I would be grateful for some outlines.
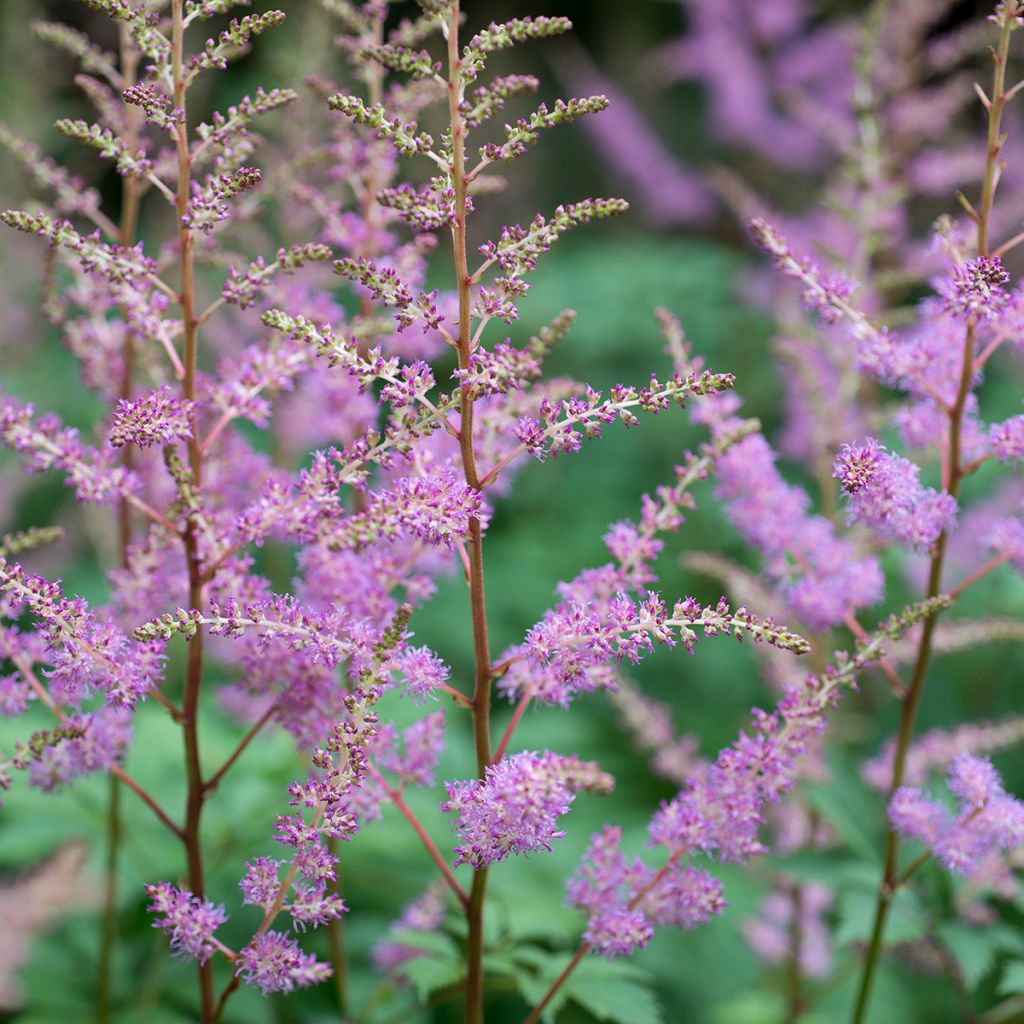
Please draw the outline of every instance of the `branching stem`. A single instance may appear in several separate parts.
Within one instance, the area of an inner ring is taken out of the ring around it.
[[[1001,118],[1008,97],[1005,87],[1005,75],[1011,35],[1017,13],[1017,3],[1008,3],[1003,11],[999,45],[994,54],[993,86],[988,110],[988,141],[984,179],[977,217],[977,252],[982,257],[990,255],[988,239],[990,221],[999,174],[999,156],[1003,143]],[[853,1024],[864,1024],[873,982],[881,956],[887,919],[899,878],[899,835],[891,828],[887,834],[883,872],[879,887],[874,920],[852,1020]],[[937,612],[925,620],[910,681],[903,699],[889,798],[902,784],[933,649],[933,642],[938,616]],[[962,430],[965,407],[970,394],[975,362],[977,333],[973,316],[968,321],[965,333],[960,380],[956,398],[948,413],[948,438],[944,476],[948,492],[956,499],[965,473],[962,457]],[[940,593],[943,567],[948,544],[948,533],[942,533],[931,557],[927,594],[930,599]]]

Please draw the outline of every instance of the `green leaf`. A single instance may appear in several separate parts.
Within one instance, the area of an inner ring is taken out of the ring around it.
[[[1016,960],[1007,964],[1002,971],[997,988],[1000,995],[1005,996],[1024,992],[1024,961]]]
[[[941,924],[937,929],[938,937],[955,959],[967,989],[972,992],[985,976],[994,968],[999,951],[1005,946],[1005,935],[1000,934],[1000,928],[972,928],[960,922],[953,921]]]
[[[651,974],[628,963],[609,962],[594,956],[582,961],[559,990],[545,1009],[541,1019],[547,1024],[553,1024],[557,1014],[567,1001],[572,1001],[586,1010],[599,1021],[621,1022],[625,1024],[662,1024],[663,1018],[659,1004],[649,986]],[[545,997],[551,985],[569,963],[569,955],[555,956],[536,947],[520,947],[511,954],[519,963],[538,967],[538,971],[520,970],[515,977],[521,994],[531,1006],[535,1006]]]
[[[459,949],[453,941],[446,933],[438,931],[432,932],[427,932],[411,929],[403,929],[388,933],[388,941],[397,943],[428,953],[436,955],[440,958],[461,959]]]
[[[834,938],[837,945],[868,941],[873,926],[878,896],[874,892],[858,891],[841,893],[838,904],[839,925]],[[890,906],[885,936],[886,944],[893,945],[923,938],[927,930],[927,916],[917,897],[910,890],[902,889],[896,893]]]
[[[779,867],[789,876],[799,882],[816,882],[841,891],[856,890],[876,892],[879,883],[881,870],[876,856],[869,860],[852,859],[808,850],[803,850],[778,860]]]
[[[786,1001],[782,993],[763,990],[745,992],[715,1007],[715,1024],[775,1024],[786,1019],[787,1009]]]
[[[830,778],[825,784],[811,784],[807,786],[808,797],[812,805],[846,842],[852,851],[869,860],[877,859],[878,845],[870,826],[885,820],[878,799],[866,789],[854,764],[841,755],[834,754],[829,758]]]
[[[511,954],[485,953],[483,961],[485,974],[490,974],[513,978],[517,978],[522,971],[522,967],[519,961]]]
[[[411,982],[420,1001],[424,1001],[434,992],[461,981],[465,975],[465,967],[462,960],[443,956],[424,956],[415,958],[402,965],[401,971]]]
[[[621,978],[610,977],[603,980],[591,979],[570,981],[568,996],[600,1021],[615,1021],[624,1024],[662,1024],[663,1018],[660,1007],[651,989],[637,982]]]

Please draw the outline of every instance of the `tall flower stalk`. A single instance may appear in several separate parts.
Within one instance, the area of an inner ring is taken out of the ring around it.
[[[100,937],[96,1016],[97,1024],[106,1024],[110,1018],[113,965],[118,926],[117,903],[117,879],[123,835],[121,800],[121,784],[115,775],[110,775],[108,791],[107,826],[104,898]],[[135,245],[142,190],[141,184],[136,178],[127,177],[122,180],[119,244],[125,249]],[[118,28],[119,64],[122,83],[129,89],[136,85],[140,56],[125,26],[121,24]],[[129,551],[132,540],[132,506],[123,496],[118,503],[118,559],[121,570],[130,571]],[[122,365],[119,392],[121,400],[130,401],[134,392],[135,345],[131,330],[125,330],[122,342],[121,353]],[[140,120],[139,111],[127,111],[125,140],[132,149],[138,149]],[[122,451],[122,464],[129,473],[133,471],[134,453],[130,446]],[[121,316],[127,321],[127,311],[122,307]]]
[[[980,93],[988,117],[984,176],[979,203],[968,210],[976,228],[976,248],[978,260],[991,260],[990,228],[1004,142],[1003,112],[1012,94],[1007,88],[1006,77],[1012,33],[1020,27],[1021,4],[1011,0],[997,8],[998,43],[993,52],[993,76],[990,94]],[[963,480],[972,471],[963,455],[964,414],[976,372],[978,317],[969,314],[964,330],[960,377],[954,400],[945,410],[948,422],[943,471],[944,489],[954,500],[958,497]],[[900,837],[894,825],[890,825],[886,837],[883,869],[872,928],[852,1017],[853,1024],[861,1024],[867,1014],[872,987],[882,953],[886,926],[892,902],[900,886]],[[904,785],[905,771],[930,666],[939,612],[924,621],[909,681],[902,699],[889,794],[890,798]],[[935,598],[942,590],[943,571],[950,534],[943,529],[935,544],[929,564],[926,599]]]

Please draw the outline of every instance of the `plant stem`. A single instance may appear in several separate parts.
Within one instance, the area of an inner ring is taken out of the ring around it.
[[[505,754],[514,732],[532,700],[532,693],[526,693],[520,700],[515,709],[511,718],[506,727],[494,756],[494,760],[499,761]]]
[[[998,156],[1002,148],[1001,119],[1006,100],[1005,76],[1010,40],[1018,5],[1008,4],[1003,15],[999,45],[993,55],[995,67],[989,114],[985,173],[977,219],[977,248],[979,256],[988,256],[988,230],[999,173]],[[889,909],[899,881],[899,836],[891,827],[887,834],[883,875],[879,887],[875,916],[852,1020],[854,1024],[862,1024],[865,1018],[873,982],[880,959]],[[934,634],[938,616],[938,612],[925,620],[910,681],[903,699],[889,799],[902,783],[933,648]],[[964,409],[971,390],[976,344],[976,325],[973,317],[967,320],[960,381],[954,405],[948,410],[949,426],[945,477],[949,494],[956,499],[964,473],[961,452]],[[949,536],[943,532],[938,541],[931,559],[927,595],[930,599],[940,592],[943,567]]]
[[[401,793],[389,784],[371,763],[368,767],[369,772],[381,786],[393,804],[411,826],[440,872],[445,881],[458,899],[464,909],[468,908],[470,899],[465,890],[456,879],[449,866],[418,818],[405,801]]]
[[[100,930],[99,961],[97,974],[96,1015],[97,1024],[106,1024],[110,1019],[112,1001],[111,997],[114,953],[117,935],[117,872],[121,839],[120,796],[121,785],[116,776],[111,774],[108,781],[106,856],[104,868],[104,896]]]
[[[543,998],[533,1009],[522,1024],[537,1024],[545,1008],[563,984],[589,952],[591,948],[590,943],[582,943],[572,959],[551,986]]]
[[[109,777],[107,812],[107,846],[104,873],[104,893],[101,919],[97,979],[96,1024],[106,1024],[110,1020],[113,961],[117,935],[117,874],[122,833],[120,814],[120,781],[112,773]],[[118,237],[119,245],[126,248],[134,245],[140,197],[140,183],[129,175],[122,182],[122,205]],[[121,398],[129,400],[132,394],[135,356],[133,335],[128,323],[126,310],[122,308],[122,368],[119,392]],[[120,66],[125,88],[135,85],[139,56],[123,23],[119,28],[119,44]],[[123,497],[118,504],[118,548],[119,564],[122,569],[128,569],[128,553],[132,538],[131,504]],[[135,111],[127,110],[127,143],[135,150],[138,132],[138,118]],[[122,455],[122,464],[127,471],[132,471],[134,458],[132,445],[125,445]]]
[[[345,943],[344,925],[341,918],[333,918],[326,924],[331,954],[332,975],[339,1017],[343,1023],[348,1017],[348,960]],[[341,897],[343,896],[340,871],[328,886],[328,892]],[[327,840],[327,847],[333,856],[338,857],[338,840],[330,836]]]
[[[803,894],[800,884],[794,884],[790,893],[792,905],[792,924],[790,932],[790,948],[787,959],[788,1021],[796,1021],[804,1011],[806,1005],[803,994],[802,951],[804,939],[802,921],[803,905]]]
[[[458,35],[460,4],[455,0],[449,11],[447,26],[448,68],[448,98],[452,143],[451,178],[455,196],[455,216],[452,230],[455,271],[459,303],[458,361],[461,369],[468,369],[472,352],[471,321],[471,299],[472,281],[467,262],[467,184],[465,161],[466,128],[460,109],[463,91]],[[478,774],[482,778],[491,760],[490,730],[491,664],[487,624],[481,525],[478,518],[470,517],[467,549],[469,564],[469,586],[475,662],[474,688],[471,711]],[[467,914],[468,929],[466,1007],[466,1024],[482,1024],[484,1019],[483,994],[483,921],[487,876],[486,868],[474,872]],[[463,470],[467,485],[478,490],[482,487],[475,460],[473,429],[473,399],[469,389],[461,389],[459,438]]]
[[[204,792],[208,796],[214,792],[224,776],[235,763],[251,742],[268,723],[277,709],[275,702],[258,718],[223,764],[203,785]]]
[[[197,351],[197,319],[195,311],[193,233],[187,222],[191,175],[191,162],[186,113],[186,83],[184,73],[183,0],[171,0],[173,105],[183,113],[175,128],[175,144],[178,168],[176,198],[180,267],[180,303],[183,327],[183,398],[194,404],[196,397]],[[203,633],[198,629],[188,642],[182,714],[185,763],[188,787],[183,841],[186,849],[189,888],[196,897],[204,897],[205,889],[200,827],[205,795],[199,745],[199,706],[203,669]],[[189,584],[189,607],[199,611],[203,605],[203,582],[195,518],[190,516],[183,537]],[[211,1024],[215,1013],[212,961],[198,965],[199,987],[202,1024]],[[188,449],[193,488],[198,489],[201,483],[202,455],[198,439],[199,433],[194,422]]]

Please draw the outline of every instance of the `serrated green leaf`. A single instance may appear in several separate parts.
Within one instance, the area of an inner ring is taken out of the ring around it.
[[[1016,960],[1005,965],[1001,973],[997,987],[998,994],[1005,996],[1024,992],[1024,961]]]
[[[807,851],[801,851],[781,859],[778,863],[781,870],[798,882],[816,882],[840,891],[846,891],[852,889],[875,892],[879,884],[880,872],[877,855],[870,860],[854,859]]]
[[[850,849],[868,861],[877,857],[878,847],[870,825],[884,820],[878,800],[864,786],[855,767],[848,759],[834,753],[829,759],[831,776],[827,783],[807,785],[807,794],[812,805],[846,842]]]
[[[427,932],[411,929],[402,929],[388,933],[388,941],[393,942],[442,957],[454,959],[461,959],[460,951],[454,942],[446,933],[438,931],[432,932]]]
[[[837,945],[867,941],[873,928],[877,899],[876,893],[863,891],[844,892],[839,896],[838,910],[839,924],[834,939]],[[927,916],[917,897],[910,890],[902,889],[895,894],[890,907],[885,934],[886,943],[890,945],[917,940],[923,937],[927,930]]]
[[[787,1010],[786,1000],[781,993],[761,990],[743,993],[715,1007],[715,1024],[776,1024],[786,1018]]]
[[[523,971],[516,975],[516,985],[527,1004],[532,1007],[538,1005],[546,995],[550,987],[552,980],[543,975],[536,975]],[[552,1024],[559,1009],[563,1006],[566,999],[566,989],[563,987],[557,992],[546,1007],[541,1017],[543,1024]]]
[[[940,924],[936,930],[939,938],[953,956],[957,964],[967,989],[972,992],[995,965],[997,956],[1002,946],[1002,937],[997,929],[979,928],[972,928],[960,922],[953,921]]]
[[[541,1019],[547,1024],[552,1024],[560,1008],[570,1000],[580,1005],[599,1020],[620,1021],[631,1024],[660,1024],[662,1017],[660,1007],[649,987],[650,973],[626,961],[611,961],[589,956],[579,964],[545,1009]],[[531,1005],[538,1005],[572,958],[568,955],[554,955],[539,947],[524,945],[515,949],[510,956],[521,966],[515,975],[517,985],[525,1000]]]
[[[523,970],[522,965],[510,954],[485,953],[483,960],[485,974],[493,974],[501,976],[516,978]]]
[[[619,1022],[623,1024],[662,1024],[663,1018],[660,1006],[651,989],[635,981],[619,977],[607,977],[603,979],[592,978],[584,979],[571,978],[567,985],[569,998],[590,1012],[597,1020]]]
[[[402,973],[410,980],[420,1001],[426,1000],[433,992],[461,981],[465,975],[465,967],[463,961],[447,957],[421,956],[413,959],[402,965]]]

